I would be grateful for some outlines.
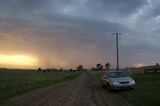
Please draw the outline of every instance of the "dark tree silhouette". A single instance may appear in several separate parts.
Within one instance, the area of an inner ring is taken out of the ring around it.
[[[77,71],[83,71],[83,67],[84,66],[80,65],[77,67]]]
[[[96,69],[97,68],[93,67],[92,66],[91,71],[95,71]]]
[[[40,68],[38,68],[38,72],[41,72],[43,70]]]
[[[156,63],[156,66],[159,66],[159,63]]]
[[[73,69],[68,70],[71,72],[73,72]]]
[[[52,70],[48,68],[47,67],[47,72],[50,72]]]
[[[46,71],[44,68],[43,72],[45,73]]]
[[[99,62],[96,66],[96,69],[100,71],[101,70],[103,70],[103,64],[102,66]]]
[[[63,70],[63,68],[61,68],[60,67],[59,72],[62,72]]]
[[[108,63],[105,64],[105,69],[108,71],[109,70],[111,65]]]

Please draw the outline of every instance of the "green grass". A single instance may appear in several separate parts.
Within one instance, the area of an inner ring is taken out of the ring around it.
[[[92,82],[96,85],[100,85],[100,80],[104,73],[105,72],[98,72],[94,71],[96,72],[89,72],[91,76],[91,79],[95,82]]]
[[[134,79],[135,79],[136,83],[136,87],[135,90],[127,90],[116,92],[117,93],[121,95],[121,96],[134,103],[139,105],[150,106],[158,106],[160,103],[160,99],[159,101],[160,95],[160,74],[134,74],[130,76]],[[95,83],[95,84],[99,85],[100,84],[100,80],[103,74],[103,72],[91,72],[92,79]]]
[[[0,70],[0,104],[2,104],[10,98],[17,95],[33,90],[38,88],[54,84],[65,81],[70,80],[77,77],[82,73],[78,72],[74,73],[68,72],[46,72],[46,73],[34,71],[32,70]]]
[[[131,76],[136,80],[136,86],[135,90],[133,90],[125,92],[120,92],[122,96],[123,96],[129,100],[142,105],[153,106],[158,106],[160,103],[159,99],[160,97],[160,74],[135,74]]]

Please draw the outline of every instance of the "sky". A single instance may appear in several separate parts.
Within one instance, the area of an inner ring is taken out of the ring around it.
[[[95,67],[99,63],[104,64],[109,62],[111,64],[111,68],[116,68],[116,36],[112,33],[120,33],[119,40],[119,57],[120,67],[138,67],[146,65],[153,65],[160,62],[160,50],[159,46],[160,34],[160,0],[0,0],[0,67],[19,68],[36,68],[40,67],[45,68],[63,68],[67,69],[71,68],[75,68],[79,65],[83,65],[86,68]]]

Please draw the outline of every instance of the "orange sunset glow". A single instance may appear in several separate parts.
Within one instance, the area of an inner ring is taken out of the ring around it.
[[[23,67],[27,67],[27,66],[31,67],[37,65],[38,61],[37,59],[32,58],[28,56],[18,55],[0,55],[0,65],[5,66],[12,66]]]
[[[142,63],[138,63],[140,64],[135,64],[135,67],[141,67],[145,65]]]

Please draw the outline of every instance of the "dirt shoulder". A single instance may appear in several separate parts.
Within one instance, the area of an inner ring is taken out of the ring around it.
[[[122,98],[118,95],[115,93],[108,93],[104,88],[93,85],[88,74],[87,73],[83,73],[81,76],[75,79],[61,83],[56,85],[43,88],[27,93],[23,95],[18,96],[13,98],[7,103],[5,104],[8,106],[123,106],[129,106],[133,105],[126,100]]]

